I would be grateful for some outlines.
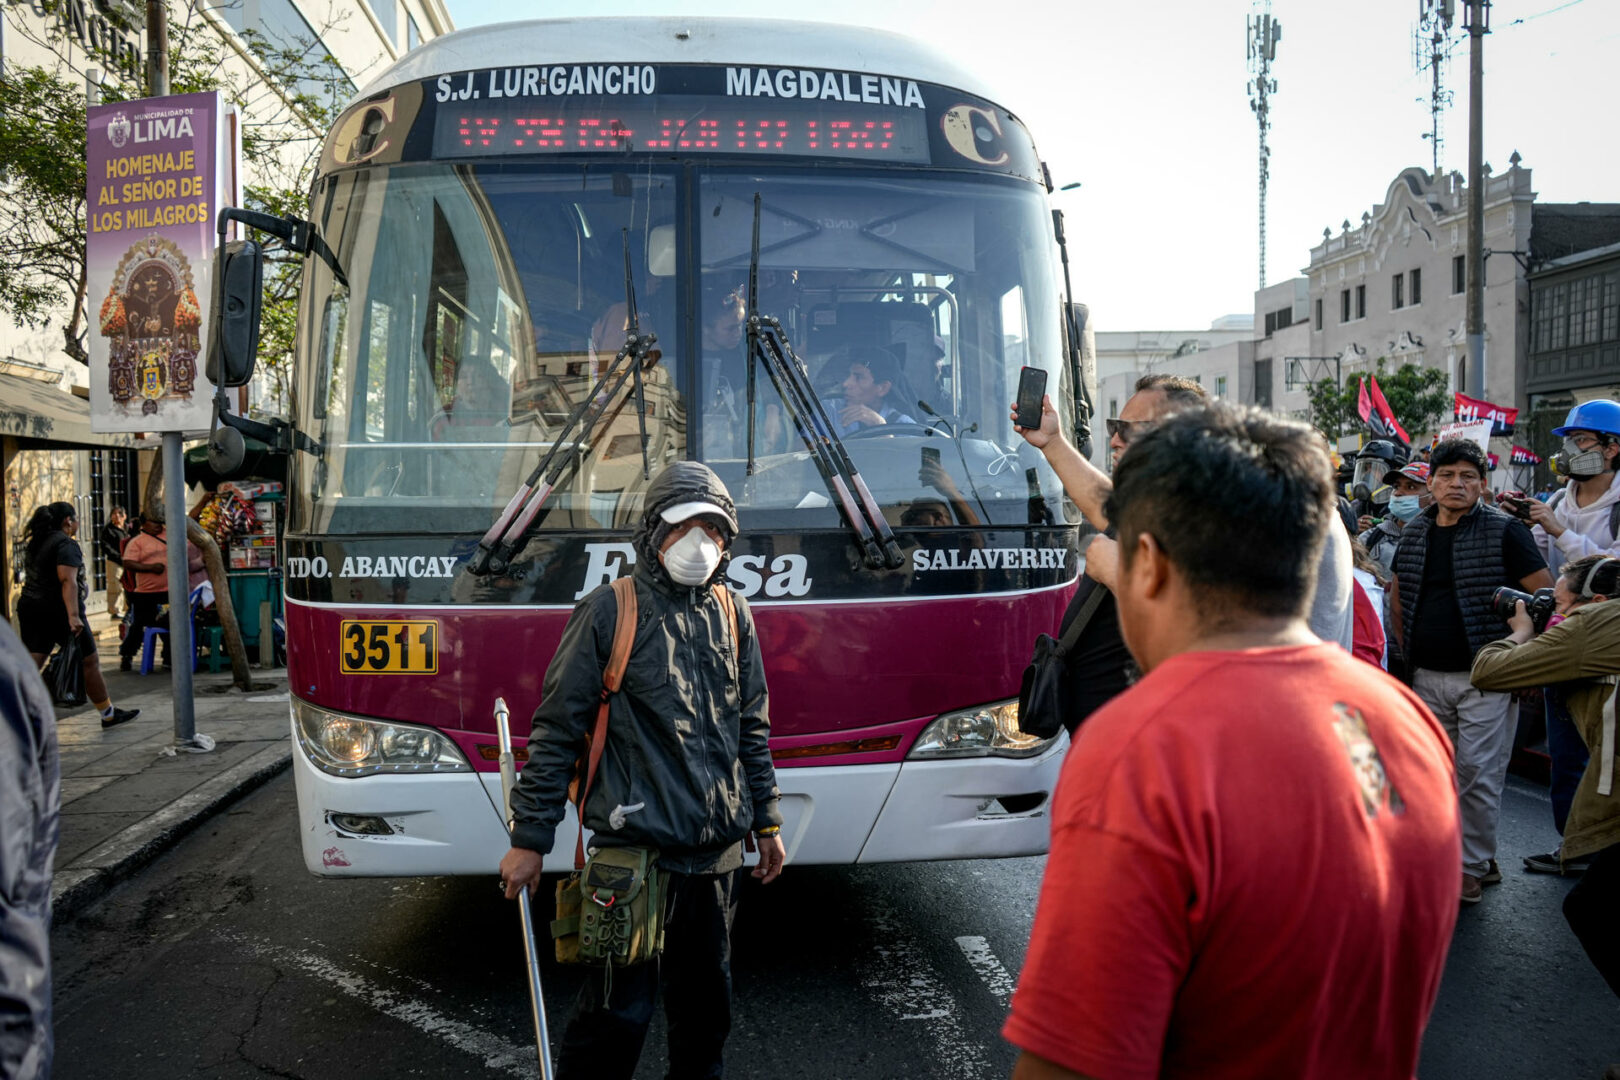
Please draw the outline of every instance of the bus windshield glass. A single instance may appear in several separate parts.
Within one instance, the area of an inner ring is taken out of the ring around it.
[[[1008,416],[1022,365],[1041,367],[1066,427],[1072,394],[1063,353],[1050,224],[1037,188],[1007,178],[893,169],[680,169],[631,159],[616,164],[495,161],[379,166],[337,171],[316,187],[316,222],[348,275],[345,287],[320,260],[308,263],[294,402],[298,423],[325,447],[322,456],[301,455],[292,528],[316,534],[480,533],[555,443],[627,336],[625,249],[628,244],[641,331],[657,333],[658,360],[645,371],[646,460],[653,474],[670,461],[692,456],[713,465],[736,496],[745,529],[839,528],[838,514],[805,448],[806,431],[796,425],[764,366],[753,369],[753,474],[748,473],[750,385],[745,323],[755,194],[761,196],[758,307],[780,321],[832,426],[893,526],[926,527],[1049,523],[1062,494],[1048,466],[1014,433]],[[564,439],[573,460],[548,503],[541,529],[622,530],[634,526],[645,486],[641,421],[633,397],[616,395],[587,443]]]

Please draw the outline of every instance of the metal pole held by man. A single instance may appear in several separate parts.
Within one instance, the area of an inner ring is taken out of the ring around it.
[[[526,887],[517,894],[526,956],[531,1008],[542,1080],[553,1080],[553,1072],[549,1050],[549,1042],[540,974],[540,965],[533,923],[530,892]],[[512,818],[511,799],[516,780],[516,774],[509,727],[509,709],[503,697],[496,697],[495,708],[499,745],[499,764],[503,793],[503,820],[510,834]],[[507,886],[501,882],[502,890]]]

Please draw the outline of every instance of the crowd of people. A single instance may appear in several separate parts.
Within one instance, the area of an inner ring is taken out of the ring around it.
[[[1096,469],[1064,435],[1048,398],[1039,427],[1014,429],[1047,460],[1097,535],[1061,631],[1075,630],[1062,702],[1071,745],[1051,810],[1051,848],[1024,965],[1004,1035],[1021,1050],[1014,1077],[1412,1077],[1459,911],[1501,880],[1496,833],[1519,707],[1545,709],[1560,848],[1524,857],[1525,871],[1579,875],[1563,913],[1601,976],[1620,993],[1620,795],[1615,789],[1620,597],[1620,402],[1586,402],[1557,431],[1564,488],[1551,498],[1487,497],[1488,459],[1476,443],[1452,438],[1416,456],[1392,444],[1367,448],[1338,486],[1325,439],[1304,424],[1208,400],[1197,382],[1154,374],[1107,423],[1113,471]],[[570,798],[595,838],[577,888],[605,913],[645,891],[660,897],[661,920],[623,914],[624,947],[652,925],[657,962],[592,968],[562,1040],[559,1076],[632,1076],[660,993],[668,1016],[670,1076],[718,1076],[731,1019],[730,938],[746,844],[761,854],[753,876],[770,884],[785,865],[763,658],[749,605],[726,585],[722,565],[740,527],[729,491],[702,463],[670,464],[647,489],[630,590],[605,585],[580,600],[551,661],[512,803],[511,847],[498,867],[507,897],[535,888]],[[18,616],[32,664],[85,629],[83,568],[71,505],[53,503],[29,522],[29,581]],[[6,812],[53,832],[52,738],[39,718],[42,689],[0,641],[12,762],[30,770]],[[138,621],[164,567],[162,528],[149,521],[119,551]],[[845,382],[845,424],[896,422],[867,385],[893,381],[879,357],[853,358]],[[43,954],[39,903],[0,913],[0,943]],[[108,726],[129,718],[107,701],[90,637],[84,676]],[[0,868],[37,902],[40,865],[5,856]],[[556,922],[589,949],[582,927],[607,915],[561,914]],[[0,1051],[24,1059],[49,1047],[5,1036]],[[603,849],[619,858],[592,871]]]

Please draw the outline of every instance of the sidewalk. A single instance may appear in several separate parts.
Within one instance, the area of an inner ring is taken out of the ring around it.
[[[119,671],[116,627],[104,616],[92,616],[107,684],[117,707],[141,709],[138,719],[104,730],[93,707],[58,715],[61,774],[61,827],[52,888],[54,918],[60,921],[72,916],[170,847],[209,816],[288,767],[291,757],[286,670],[251,669],[256,690],[246,694],[234,688],[229,672],[194,674],[195,730],[217,740],[212,752],[160,754],[175,742],[170,672],[159,668],[149,675]]]

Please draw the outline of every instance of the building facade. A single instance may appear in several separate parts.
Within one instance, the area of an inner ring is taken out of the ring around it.
[[[1529,279],[1529,309],[1530,341],[1525,383],[1527,413],[1522,414],[1526,430],[1521,440],[1549,452],[1558,442],[1550,434],[1575,404],[1598,398],[1620,399],[1620,243],[1614,243],[1548,261],[1532,272]]]
[[[317,153],[324,133],[313,129],[293,100],[302,92],[323,100],[342,101],[418,43],[454,29],[442,0],[168,0],[171,40],[196,33],[219,45],[226,79],[244,88],[244,123],[276,125],[294,131],[278,160],[244,160],[245,182],[274,185],[273,171],[297,167],[296,155]],[[105,565],[90,549],[111,505],[136,506],[155,441],[97,434],[89,430],[88,369],[65,352],[62,329],[72,312],[64,310],[45,327],[29,328],[0,312],[0,469],[6,496],[0,519],[0,563],[9,586],[0,592],[0,613],[9,617],[22,572],[22,528],[34,507],[53,501],[69,501],[79,508],[80,538],[92,571],[91,611],[103,608]],[[40,67],[83,87],[88,101],[108,82],[139,87],[147,50],[144,0],[15,0],[0,7],[0,73]],[[282,86],[257,58],[250,44],[256,39],[275,49],[336,61],[326,80]]]

